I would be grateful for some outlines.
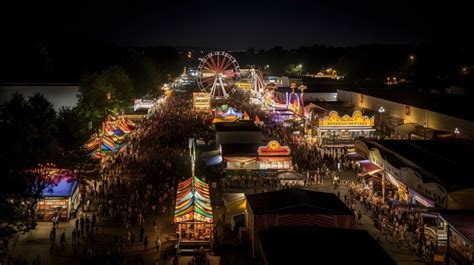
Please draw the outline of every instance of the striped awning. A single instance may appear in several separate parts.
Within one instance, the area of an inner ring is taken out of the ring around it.
[[[369,160],[360,160],[362,161],[358,161],[358,162],[363,169],[365,173],[370,175],[383,171],[383,169],[377,165],[373,163]]]
[[[356,152],[350,152],[352,153],[348,153],[346,156],[350,159],[354,161],[358,161],[365,160],[367,159],[358,153]]]

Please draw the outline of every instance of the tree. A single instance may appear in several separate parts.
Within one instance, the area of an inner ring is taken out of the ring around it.
[[[134,86],[135,90],[134,97],[138,98],[142,97],[147,94],[155,92],[159,85],[159,73],[157,68],[153,62],[150,58],[146,57],[141,53],[133,49],[130,52],[125,65],[126,69],[130,76],[133,81]]]
[[[103,71],[99,78],[100,83],[110,95],[110,100],[107,94],[107,99],[113,103],[117,107],[121,108],[129,105],[134,97],[134,91],[133,82],[122,66],[112,66]]]
[[[50,182],[41,171],[33,171],[40,164],[45,164],[51,161],[55,161],[60,156],[61,152],[56,140],[56,113],[51,103],[47,101],[45,97],[37,93],[27,100],[21,95],[15,93],[10,100],[0,107],[0,124],[4,134],[1,139],[2,149],[0,160],[5,163],[0,169],[0,173],[3,182],[0,186],[0,237],[9,238],[16,233],[26,231],[35,227],[34,215],[37,203],[45,186]]]
[[[70,108],[63,107],[59,111],[57,119],[57,135],[58,143],[67,151],[73,151],[81,148],[81,147],[88,139],[93,132],[88,125],[88,121],[84,113],[80,111],[80,107]]]
[[[0,139],[2,148],[0,153],[2,184],[0,188],[0,239],[10,238],[17,233],[25,232],[35,227],[35,212],[37,204],[42,197],[42,192],[54,179],[50,169],[68,168],[82,174],[82,172],[93,172],[94,166],[80,147],[81,141],[85,142],[87,130],[81,130],[85,123],[84,115],[76,109],[62,109],[58,118],[52,104],[42,95],[36,94],[26,99],[21,94],[14,94],[10,100],[0,106],[0,125],[3,135]],[[53,167],[51,163],[58,165]]]
[[[80,81],[80,89],[79,108],[84,112],[86,119],[92,122],[94,128],[99,128],[101,123],[103,122],[108,112],[108,111],[117,112],[121,109],[131,104],[134,93],[133,83],[129,76],[121,66],[111,66],[100,74],[101,75],[85,73]]]
[[[300,69],[297,65],[293,64],[289,64],[285,69],[285,72],[289,75],[298,75],[300,73]]]

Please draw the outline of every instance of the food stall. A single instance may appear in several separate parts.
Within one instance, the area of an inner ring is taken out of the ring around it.
[[[337,146],[341,147],[346,146],[354,146],[354,139],[361,137],[368,138],[372,137],[375,130],[374,125],[375,118],[373,117],[363,116],[362,111],[354,111],[352,116],[346,115],[340,116],[338,112],[334,111],[330,111],[328,116],[317,119],[316,127],[317,129],[317,134],[320,145],[328,147],[333,146]]]
[[[292,170],[293,167],[292,162],[291,151],[289,147],[280,145],[279,141],[272,140],[265,146],[260,146],[258,149],[258,162],[260,170],[272,169],[283,170]]]

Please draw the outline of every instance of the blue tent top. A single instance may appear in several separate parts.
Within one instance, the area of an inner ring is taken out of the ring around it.
[[[115,131],[114,129],[114,134],[118,136],[123,136],[125,134],[122,130],[118,129],[116,129]]]
[[[220,164],[223,160],[222,156],[221,155],[217,155],[215,156],[214,156],[207,158],[205,162],[206,162],[206,166],[212,166]]]
[[[56,184],[58,185],[52,184],[51,184],[46,187],[43,192],[43,196],[46,197],[67,197],[72,195],[77,185],[77,181],[74,179],[66,177],[64,177]]]
[[[237,111],[233,108],[230,107],[227,112],[224,112],[222,116],[225,117],[231,116],[235,116],[241,118],[242,118],[243,114],[242,113]]]

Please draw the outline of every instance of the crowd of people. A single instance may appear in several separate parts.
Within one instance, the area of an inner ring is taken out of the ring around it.
[[[397,248],[404,246],[412,253],[425,260],[428,264],[432,263],[436,247],[434,238],[427,237],[424,231],[426,223],[431,221],[431,226],[436,226],[437,219],[428,217],[424,218],[417,207],[409,205],[405,203],[397,203],[397,200],[391,200],[388,198],[398,198],[395,192],[390,191],[384,201],[382,197],[381,192],[371,191],[364,182],[364,178],[360,178],[356,181],[345,182],[349,191],[349,197],[345,197],[344,200],[349,207],[354,210],[359,206],[360,209],[365,209],[368,213],[373,221],[374,225],[388,242],[395,244]]]
[[[81,187],[82,204],[71,233],[70,242],[74,252],[88,263],[96,257],[105,257],[105,264],[119,264],[124,261],[125,253],[131,248],[143,246],[142,251],[149,251],[154,247],[164,264],[171,256],[163,248],[163,230],[157,219],[171,220],[174,212],[176,188],[179,181],[191,175],[191,162],[189,158],[188,138],[197,138],[209,129],[205,122],[210,116],[191,112],[191,95],[183,94],[179,96],[168,97],[157,106],[153,114],[141,121],[136,131],[129,136],[128,143],[117,152],[103,157],[100,166],[100,175]],[[405,207],[382,201],[380,194],[368,191],[362,177],[357,181],[343,181],[349,196],[344,195],[344,202],[355,212],[357,223],[361,224],[362,210],[369,213],[376,227],[386,240],[400,247],[404,245],[427,262],[431,261],[436,246],[424,234],[424,218],[412,207]],[[356,164],[347,157],[347,148],[321,148],[309,142],[301,136],[293,133],[293,129],[271,121],[263,111],[249,104],[242,104],[241,110],[246,112],[252,117],[258,116],[265,123],[261,128],[267,141],[274,139],[290,147],[292,153],[294,169],[303,176],[305,187],[318,187],[332,182],[335,193],[341,198],[339,188],[341,184],[339,172],[346,169],[357,170]],[[226,188],[235,185],[245,189],[254,188],[256,192],[262,192],[272,189],[282,188],[275,177],[246,175],[233,178],[221,178],[222,187]],[[59,233],[57,222],[54,222],[50,235],[50,254],[54,255],[68,249],[68,236],[65,232]],[[112,243],[98,251],[93,244],[102,233],[101,227],[115,226]],[[138,258],[135,263],[143,265],[143,258]],[[174,253],[174,262],[178,261],[178,255]]]
[[[124,262],[127,250],[139,244],[143,244],[143,251],[148,251],[152,248],[156,249],[160,257],[155,264],[163,264],[173,257],[163,247],[164,232],[158,220],[168,220],[164,223],[170,225],[174,211],[175,190],[178,181],[191,176],[191,163],[189,157],[188,138],[196,136],[197,132],[207,131],[206,125],[203,121],[207,118],[206,114],[197,114],[190,111],[192,101],[188,94],[178,96],[168,97],[157,106],[153,114],[141,121],[136,131],[129,135],[128,143],[115,153],[104,156],[100,163],[100,175],[96,178],[87,180],[87,185],[81,185],[81,205],[74,221],[70,237],[64,232],[59,232],[58,223],[55,219],[50,234],[50,255],[63,254],[68,248],[68,240],[75,256],[76,254],[85,265],[98,260],[107,264],[119,264]],[[95,242],[106,239],[99,238],[105,227],[114,227],[113,243],[98,249]],[[136,258],[136,264],[143,264],[143,258]],[[149,233],[151,226],[153,233]]]

